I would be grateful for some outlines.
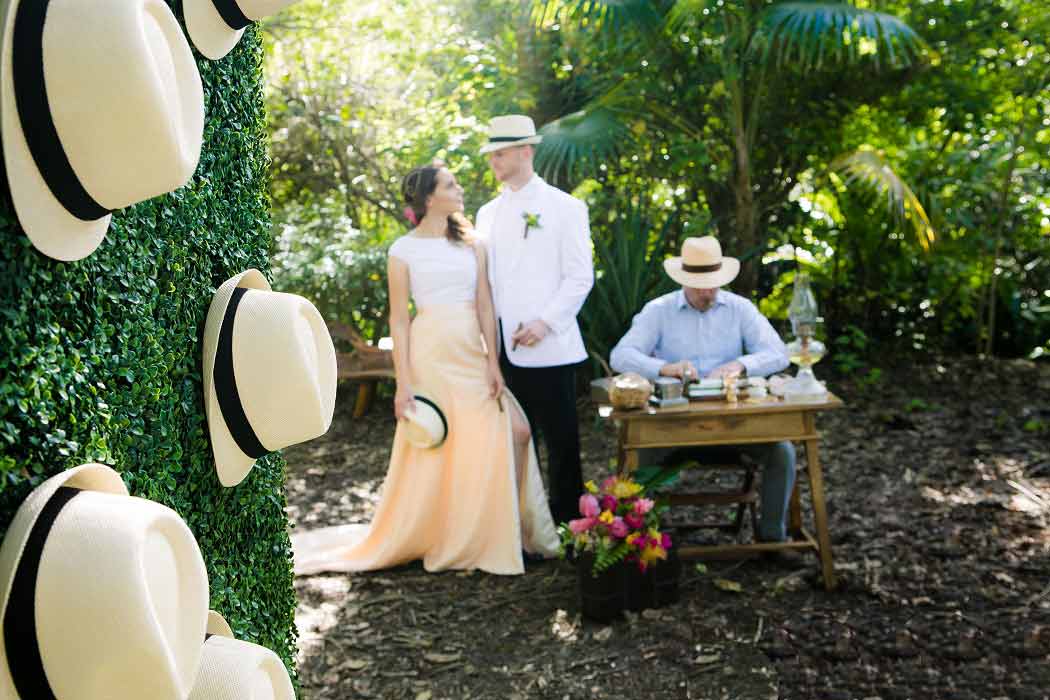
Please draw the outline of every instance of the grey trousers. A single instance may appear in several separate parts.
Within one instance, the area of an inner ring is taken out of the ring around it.
[[[796,475],[796,454],[794,446],[789,440],[781,442],[687,448],[674,450],[666,449],[641,450],[639,456],[640,464],[667,464],[686,459],[696,459],[700,463],[722,461],[736,453],[743,453],[761,467],[760,510],[757,538],[762,541],[783,541],[787,538],[786,523],[789,501]]]

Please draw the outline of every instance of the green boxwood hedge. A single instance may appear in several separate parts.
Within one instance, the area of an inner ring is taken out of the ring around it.
[[[295,653],[294,594],[283,484],[283,459],[277,454],[262,458],[244,482],[231,489],[221,487],[215,475],[202,400],[201,333],[214,288],[234,274],[251,266],[268,272],[269,208],[266,192],[267,146],[262,96],[261,45],[257,31],[250,27],[236,49],[222,61],[197,58],[205,88],[207,121],[200,165],[191,182],[175,192],[115,213],[107,238],[93,255],[79,262],[56,262],[37,252],[18,226],[4,179],[0,193],[0,534],[5,530],[18,506],[35,485],[63,469],[92,460],[111,464],[121,472],[132,494],[167,504],[183,516],[199,542],[210,576],[211,606],[224,614],[239,637],[275,650],[293,670]],[[182,17],[178,1],[172,3],[176,16]]]

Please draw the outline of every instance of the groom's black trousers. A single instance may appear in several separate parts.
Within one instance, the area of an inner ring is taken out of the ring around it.
[[[523,407],[534,438],[542,437],[548,452],[548,486],[551,512],[556,523],[565,522],[579,517],[578,500],[583,491],[575,384],[575,364],[546,367],[520,367],[511,364],[501,342],[501,367],[507,385]]]

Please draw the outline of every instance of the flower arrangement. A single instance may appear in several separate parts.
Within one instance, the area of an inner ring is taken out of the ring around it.
[[[667,506],[657,506],[653,500],[645,497],[646,487],[627,477],[611,476],[603,481],[600,488],[592,481],[586,482],[586,492],[579,498],[579,510],[582,517],[559,526],[563,556],[570,547],[578,554],[589,552],[594,556],[592,574],[597,575],[620,561],[636,564],[643,573],[652,565],[667,558],[671,542],[670,535],[659,531],[659,515]]]

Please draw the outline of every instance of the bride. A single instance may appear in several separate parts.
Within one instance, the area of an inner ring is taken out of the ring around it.
[[[427,165],[411,171],[402,181],[402,193],[415,228],[390,246],[388,264],[390,315],[397,386],[393,409],[398,420],[382,496],[371,525],[338,526],[292,536],[296,573],[373,570],[421,559],[426,570],[479,569],[496,574],[523,574],[523,552],[552,557],[558,551],[558,539],[544,492],[530,430],[521,407],[505,387],[499,364],[499,348],[483,243],[475,238],[463,213],[463,190],[448,169]],[[437,407],[447,420],[447,438],[437,447],[418,447],[411,442],[408,420],[424,401]],[[414,319],[409,316],[409,297],[418,309]]]

